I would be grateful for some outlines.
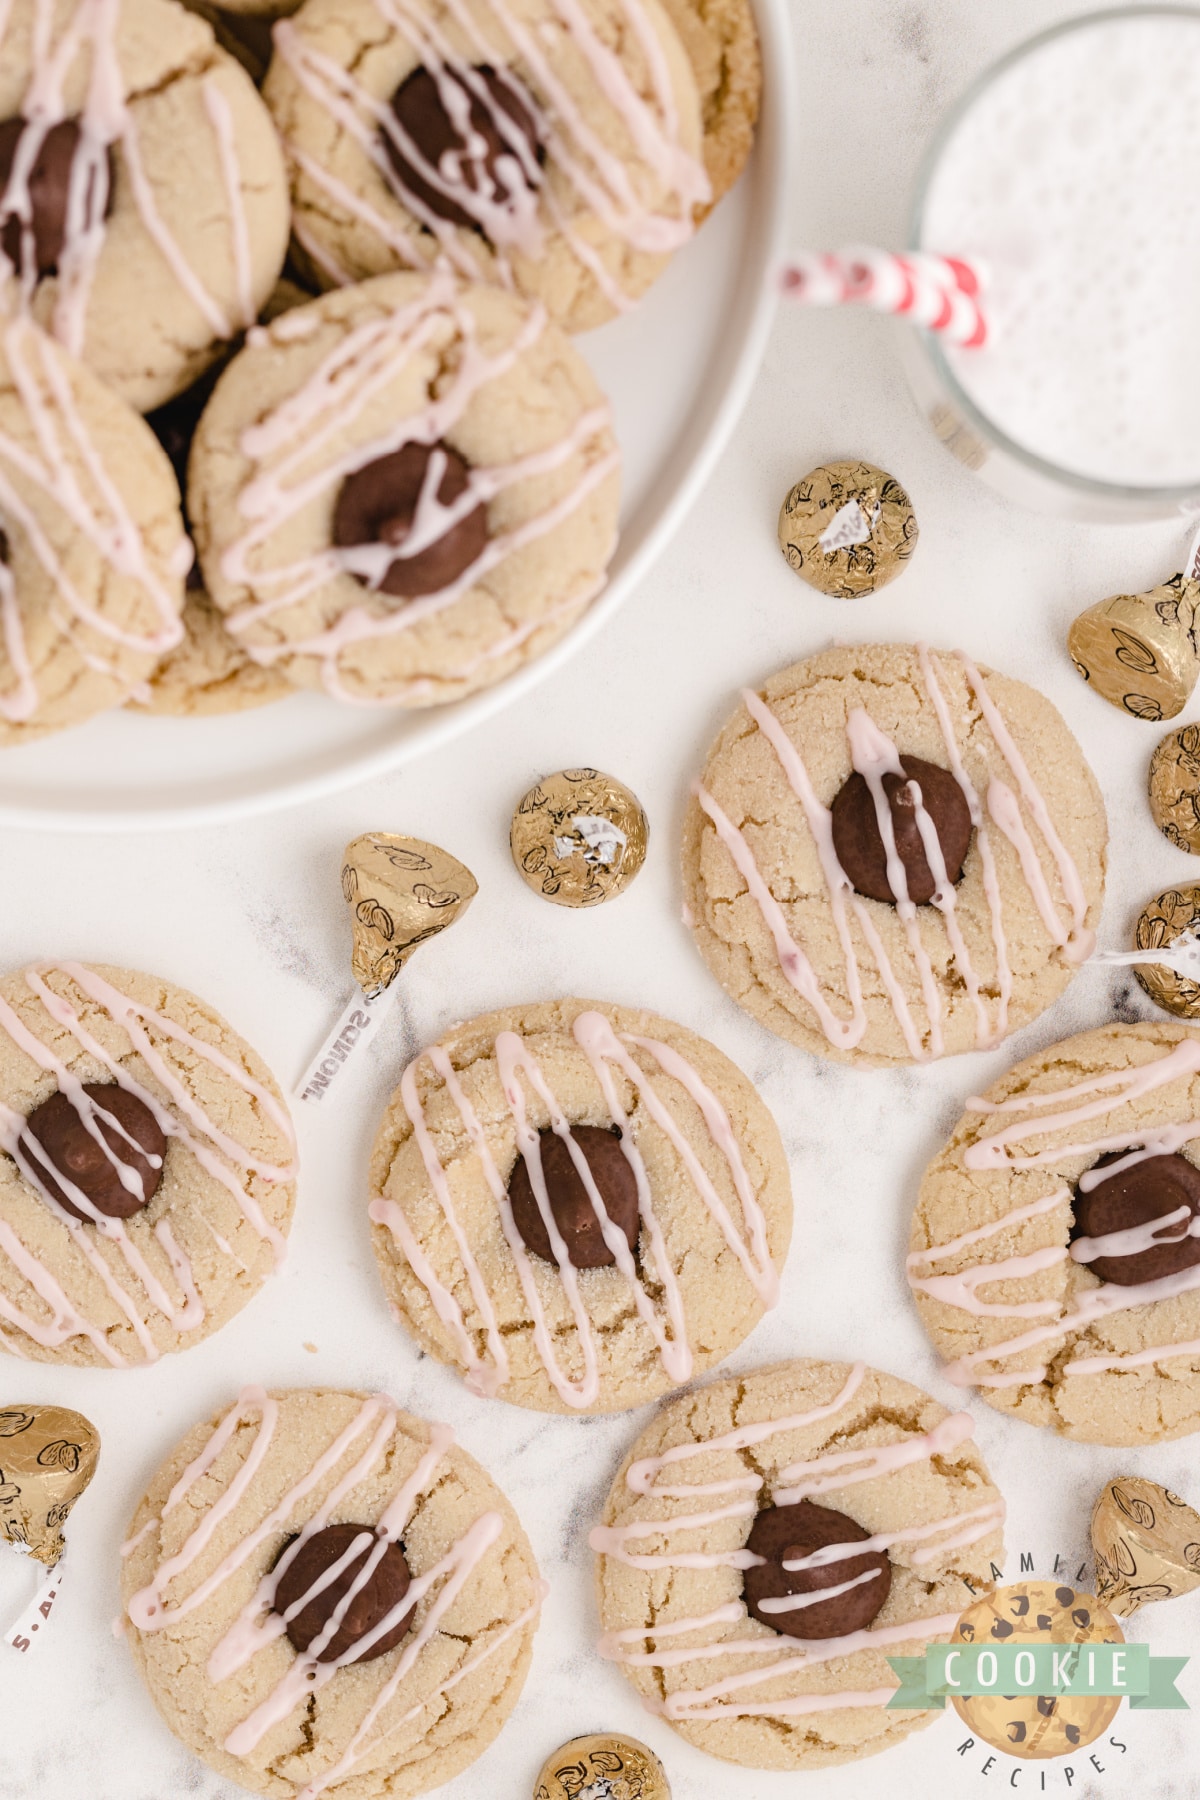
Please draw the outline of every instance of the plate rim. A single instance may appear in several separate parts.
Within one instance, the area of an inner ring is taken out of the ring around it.
[[[617,577],[564,638],[537,659],[495,685],[431,717],[427,729],[357,755],[350,754],[322,771],[213,799],[179,803],[157,797],[140,805],[28,804],[0,798],[0,827],[92,833],[198,828],[244,820],[320,800],[411,764],[476,729],[530,692],[582,650],[630,598],[676,534],[715,467],[747,403],[764,358],[778,299],[773,273],[785,254],[787,171],[792,164],[797,128],[791,61],[791,35],[786,0],[753,0],[762,53],[763,107],[755,148],[761,194],[752,236],[757,244],[753,276],[758,290],[744,287],[735,304],[746,314],[738,348],[717,401],[684,454],[683,475]]]

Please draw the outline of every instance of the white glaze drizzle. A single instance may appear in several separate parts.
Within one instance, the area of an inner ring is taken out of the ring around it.
[[[387,1229],[429,1296],[436,1315],[448,1329],[472,1390],[490,1396],[502,1391],[511,1370],[491,1294],[453,1202],[449,1181],[425,1119],[416,1076],[422,1059],[427,1059],[443,1084],[481,1163],[529,1310],[535,1345],[549,1381],[565,1404],[577,1410],[596,1404],[600,1389],[598,1358],[580,1272],[574,1269],[550,1208],[536,1130],[528,1121],[522,1075],[543,1104],[552,1127],[566,1145],[639,1316],[653,1337],[665,1370],[676,1383],[689,1378],[693,1365],[682,1298],[655,1210],[645,1166],[611,1074],[615,1066],[633,1088],[648,1117],[668,1138],[698,1195],[765,1308],[778,1301],[778,1275],[770,1259],[765,1219],[726,1111],[690,1062],[671,1046],[646,1036],[617,1034],[603,1014],[584,1011],[573,1021],[572,1034],[590,1065],[636,1182],[647,1272],[662,1291],[661,1313],[638,1269],[623,1233],[612,1222],[567,1119],[526,1042],[513,1032],[499,1033],[494,1049],[501,1085],[571,1312],[578,1376],[566,1373],[548,1324],[534,1265],[514,1221],[506,1183],[495,1162],[483,1127],[442,1045],[424,1051],[404,1070],[399,1091],[432,1192],[449,1230],[481,1325],[470,1329],[451,1286],[439,1276],[403,1210],[394,1200],[380,1197],[370,1202],[370,1219]],[[640,1050],[689,1093],[726,1165],[744,1217],[741,1230],[650,1078],[631,1052]],[[477,1349],[475,1334],[482,1328],[487,1354]]]
[[[985,1303],[976,1291],[986,1284],[1035,1277],[1064,1262],[1083,1267],[1096,1259],[1141,1254],[1160,1243],[1200,1235],[1200,1220],[1190,1220],[1183,1206],[1135,1226],[1098,1237],[1048,1244],[1027,1253],[974,1264],[949,1275],[918,1275],[919,1269],[1071,1204],[1070,1189],[1063,1187],[943,1244],[911,1252],[905,1264],[912,1289],[975,1317],[1051,1318],[1051,1323],[965,1353],[943,1369],[952,1383],[996,1388],[1037,1384],[1047,1377],[1047,1364],[1038,1363],[1011,1370],[982,1371],[982,1365],[999,1363],[1058,1338],[1064,1339],[1113,1314],[1181,1296],[1200,1287],[1200,1264],[1139,1284],[1108,1283],[1042,1300]],[[1140,1065],[1108,1072],[1062,1089],[1022,1093],[999,1103],[974,1096],[966,1110],[987,1115],[1024,1115],[968,1144],[961,1157],[970,1170],[1031,1170],[1085,1154],[1122,1153],[1111,1163],[1084,1171],[1076,1184],[1086,1194],[1103,1181],[1151,1157],[1174,1154],[1200,1136],[1200,1119],[1187,1119],[1148,1129],[1128,1128],[1081,1141],[1073,1128],[1110,1114],[1176,1080],[1200,1073],[1200,1043],[1190,1037]],[[1195,1342],[1158,1345],[1127,1354],[1077,1356],[1065,1364],[1063,1373],[1081,1376],[1137,1367],[1196,1351]],[[1059,1140],[1042,1149],[1020,1152],[1018,1145],[1058,1134]]]
[[[162,1013],[126,995],[94,971],[74,962],[28,968],[25,982],[54,1025],[66,1029],[84,1054],[100,1063],[116,1083],[147,1106],[168,1140],[178,1140],[228,1191],[246,1220],[281,1261],[285,1243],[235,1171],[256,1174],[268,1182],[290,1180],[295,1170],[257,1158],[217,1124],[187,1090],[154,1045],[148,1029],[188,1046],[189,1051],[233,1082],[268,1114],[290,1148],[294,1141],[289,1117],[272,1093],[221,1052]],[[150,1303],[181,1334],[200,1328],[207,1312],[194,1278],[191,1259],[178,1240],[167,1215],[150,1228],[182,1298],[176,1300],[123,1220],[104,1215],[47,1157],[38,1141],[25,1132],[25,1116],[0,1103],[0,1145],[62,1226],[127,1320],[148,1362],[159,1354],[140,1304],[121,1283],[100,1244],[112,1243]],[[124,1366],[127,1359],[85,1318],[41,1259],[25,1246],[9,1223],[0,1221],[0,1251],[51,1310],[50,1320],[38,1320],[0,1293],[0,1315],[41,1346],[53,1349],[75,1335],[85,1337],[111,1366]],[[56,1083],[129,1192],[140,1197],[144,1190],[138,1170],[111,1147],[100,1127],[132,1144],[120,1120],[84,1092],[84,1083],[7,1002],[0,998],[0,1031]],[[98,1041],[67,998],[55,992],[43,977],[52,971],[65,976],[123,1032],[171,1101],[165,1104]],[[85,1219],[76,1219],[59,1204],[45,1183],[50,1176]]]
[[[375,0],[376,9],[391,32],[407,43],[435,83],[443,108],[455,124],[462,146],[433,164],[422,153],[386,102],[379,100],[348,70],[314,47],[289,20],[276,24],[275,50],[303,89],[355,143],[365,159],[423,230],[412,234],[318,165],[296,144],[285,145],[293,161],[324,193],[368,228],[404,268],[448,268],[467,279],[485,277],[513,287],[512,252],[532,261],[544,256],[547,226],[559,233],[617,312],[627,310],[632,300],[576,220],[591,212],[611,235],[637,253],[668,256],[692,235],[694,210],[712,196],[705,169],[679,142],[680,122],[665,54],[639,0],[622,0],[623,19],[646,59],[651,95],[639,95],[619,58],[601,39],[578,0],[553,0],[554,23],[526,23],[505,0],[489,0],[484,10],[449,0],[446,13],[468,48],[469,61],[459,54],[429,11],[398,0]],[[555,39],[566,40],[587,69],[592,92],[631,141],[642,168],[652,171],[663,193],[652,205],[644,200],[627,157],[608,146],[606,130],[594,128],[556,70]],[[431,191],[449,199],[471,218],[493,253],[488,259],[464,231],[437,214],[404,180],[384,149],[385,138]],[[553,174],[545,177],[522,131],[477,71],[490,66],[528,113]],[[472,106],[481,108],[504,145],[493,180],[487,168],[487,146],[469,122]],[[524,81],[511,65],[514,57],[529,77]]]
[[[884,847],[890,884],[921,994],[927,1025],[918,1030],[867,903],[855,893],[834,848],[831,811],[821,803],[798,748],[763,696],[744,688],[741,697],[754,724],[769,743],[802,809],[819,861],[843,959],[850,1016],[842,1019],[832,1009],[806,951],[794,938],[783,909],[771,891],[746,836],[700,781],[693,792],[737,869],[772,938],[782,974],[813,1011],[825,1039],[836,1048],[854,1049],[868,1031],[861,975],[850,915],[862,931],[910,1056],[921,1061],[943,1054],[942,995],[922,937],[920,909],[911,901],[883,782],[885,774],[904,776],[899,750],[861,706],[850,710],[845,725],[852,767],[868,782]],[[957,916],[957,902],[934,823],[922,801],[918,782],[908,781],[915,821],[936,887],[929,906],[941,917],[954,963],[976,1014],[976,1047],[991,1048],[1007,1033],[1012,980],[994,852],[977,790],[966,771],[959,740],[931,652],[918,646],[921,676],[937,717],[951,770],[963,792],[972,821],[991,927],[993,970],[987,978],[975,968]],[[959,651],[957,655],[995,744],[1057,868],[1071,922],[1062,921],[1015,793],[998,777],[989,781],[988,811],[1017,851],[1021,868],[1050,939],[1069,962],[1084,961],[1095,941],[1085,926],[1087,902],[1078,871],[1050,819],[1045,801],[976,666]],[[984,982],[996,991],[995,1016],[989,1021]]]
[[[797,1431],[834,1417],[852,1403],[867,1371],[857,1363],[834,1400],[801,1413],[739,1427],[707,1439],[690,1441],[629,1464],[625,1486],[636,1495],[681,1499],[737,1494],[748,1496],[721,1507],[594,1528],[588,1539],[592,1549],[636,1569],[748,1569],[763,1561],[747,1549],[708,1553],[680,1551],[646,1555],[628,1550],[638,1538],[663,1537],[757,1514],[764,1478],[755,1471],[694,1484],[659,1484],[663,1472],[698,1456],[751,1449],[778,1434]],[[728,1695],[856,1652],[948,1633],[957,1621],[956,1614],[897,1622],[799,1646],[767,1667],[748,1670],[702,1689],[683,1689],[649,1705],[671,1719],[786,1716],[865,1705],[886,1705],[895,1688],[788,1697],[768,1702],[727,1702]],[[627,1667],[672,1668],[725,1656],[780,1656],[778,1636],[728,1637],[712,1631],[746,1622],[747,1609],[741,1600],[728,1602],[705,1614],[606,1632],[598,1643],[601,1656]],[[949,1415],[930,1431],[890,1444],[835,1451],[781,1468],[771,1486],[771,1504],[780,1505],[861,1481],[884,1478],[915,1462],[948,1452],[973,1434],[973,1423],[967,1414]],[[910,1560],[922,1566],[987,1535],[1004,1520],[1004,1502],[999,1500],[940,1518],[824,1547],[783,1565],[790,1570],[822,1566],[902,1543],[919,1543]],[[784,1612],[856,1586],[871,1574],[807,1596],[772,1603],[767,1610]],[[704,1633],[699,1643],[663,1649],[662,1641]]]
[[[126,1609],[129,1622],[144,1633],[162,1630],[204,1605],[271,1537],[286,1529],[296,1508],[367,1438],[366,1448],[336,1482],[257,1585],[254,1594],[210,1653],[205,1673],[216,1684],[230,1679],[284,1633],[288,1622],[359,1557],[363,1563],[306,1651],[295,1656],[271,1692],[227,1736],[222,1747],[233,1756],[248,1756],[266,1733],[394,1628],[413,1606],[423,1614],[409,1630],[396,1666],[366,1710],[341,1758],[305,1786],[303,1794],[315,1797],[353,1768],[368,1749],[418,1716],[436,1698],[454,1687],[537,1615],[546,1586],[538,1582],[531,1604],[471,1655],[419,1704],[375,1731],[377,1721],[477,1567],[503,1533],[502,1515],[483,1511],[436,1564],[413,1579],[403,1599],[337,1658],[318,1660],[391,1543],[399,1540],[454,1442],[454,1433],[444,1425],[431,1426],[429,1445],[381,1513],[281,1616],[273,1610],[279,1582],[305,1545],[379,1465],[397,1429],[398,1411],[388,1397],[375,1393],[302,1475],[186,1596],[169,1606],[165,1597],[171,1582],[185,1574],[249,1492],[267,1455],[278,1424],[279,1404],[260,1387],[245,1388],[173,1487],[160,1514],[149,1519],[121,1549],[130,1555],[210,1472],[240,1426],[258,1420],[253,1443],[228,1484],[208,1506],[178,1551],[158,1564],[148,1584],[132,1595]]]
[[[394,562],[420,554],[480,505],[487,505],[519,482],[554,472],[611,429],[611,410],[605,401],[583,411],[558,441],[506,464],[470,468],[464,492],[452,503],[439,501],[440,455],[435,451],[411,529],[401,545],[375,544],[321,551],[283,564],[269,562],[271,542],[291,519],[358,469],[413,442],[434,445],[458,422],[480,387],[509,370],[545,329],[545,311],[533,306],[508,346],[489,354],[480,347],[473,315],[449,277],[435,276],[412,302],[352,329],[332,349],[298,390],[242,434],[240,449],[254,470],[237,499],[246,528],[221,554],[224,579],[255,595],[228,615],[226,625],[237,636],[353,571],[376,589]],[[329,626],[305,638],[245,646],[252,659],[264,664],[297,654],[317,657],[325,689],[343,701],[358,698],[340,677],[341,652],[367,640],[391,637],[444,610],[511,554],[562,524],[619,465],[615,447],[598,455],[564,494],[521,524],[491,535],[477,558],[447,585],[435,592],[378,610],[365,603],[346,606]],[[341,449],[313,471],[311,463],[331,441],[340,445],[381,387],[394,380],[449,327],[458,345],[458,366],[417,413],[392,419],[387,430],[367,443]],[[483,656],[506,654],[549,621],[546,614],[503,635]],[[598,588],[568,598],[566,609],[584,605]],[[287,340],[286,319],[268,328],[268,336]]]
[[[32,37],[32,71],[18,111],[29,122],[0,199],[0,209],[23,221],[21,266],[16,268],[0,250],[0,292],[11,282],[17,287],[22,306],[28,310],[38,282],[32,252],[30,174],[48,131],[71,115],[65,104],[64,83],[78,56],[89,57],[87,89],[78,123],[80,137],[69,180],[63,249],[58,262],[58,287],[51,325],[52,333],[77,357],[83,350],[88,302],[97,263],[105,247],[109,152],[119,149],[134,203],[148,237],[215,337],[228,338],[236,328],[201,272],[193,268],[159,213],[153,186],[142,163],[139,134],[128,100],[116,42],[121,0],[77,0],[57,40],[53,41],[53,6],[36,0]],[[244,208],[245,186],[238,163],[235,127],[227,101],[210,78],[202,86],[205,110],[212,127],[231,230],[234,279],[239,310],[248,324],[256,312],[251,294],[250,251]],[[6,7],[0,17],[0,52],[8,20]]]

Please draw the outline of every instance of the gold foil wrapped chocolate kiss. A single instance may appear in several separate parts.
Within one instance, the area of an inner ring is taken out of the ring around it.
[[[1171,719],[1185,707],[1200,674],[1197,614],[1200,609],[1200,581],[1182,572],[1145,593],[1116,595],[1088,609],[1075,619],[1068,633],[1068,650],[1079,674],[1107,701],[1137,718],[1150,721]]]
[[[1200,1585],[1200,1514],[1171,1490],[1142,1477],[1120,1476],[1109,1482],[1100,1494],[1092,1513],[1091,1534],[1097,1577],[1097,1596],[1114,1615],[1126,1617],[1143,1605],[1186,1594]]]
[[[839,599],[868,596],[900,574],[913,554],[918,538],[917,522],[908,494],[888,472],[862,461],[839,461],[814,469],[790,489],[781,507],[778,524],[779,544],[790,567],[820,592]]]
[[[647,852],[649,824],[638,798],[620,781],[591,767],[563,770],[534,785],[521,799],[510,823],[510,844],[513,860],[526,885],[555,904],[578,908],[599,904],[622,893],[641,869]]]
[[[352,963],[354,978],[369,999],[388,987],[416,948],[459,918],[477,892],[476,880],[462,863],[436,845],[396,834],[374,832],[361,835],[348,845],[343,855],[342,890],[352,915],[353,944]]]
[[[0,1539],[53,1569],[65,1550],[62,1527],[77,1499],[93,1477],[101,1444],[95,1428],[81,1414],[61,1407],[29,1404],[0,1409]]]
[[[1200,726],[1191,724],[1168,733],[1157,746],[1151,760],[1148,786],[1150,809],[1154,822],[1166,838],[1180,849],[1200,855]]]
[[[662,1766],[655,1754],[637,1740],[618,1734],[602,1734],[577,1738],[562,1746],[544,1765],[532,1800],[670,1800],[670,1789]]]
[[[1135,926],[1135,944],[1138,952],[1175,951],[1171,961],[1142,960],[1133,968],[1137,979],[1152,1001],[1174,1015],[1188,1020],[1200,1017],[1200,885],[1186,885],[1164,891],[1144,907]]]

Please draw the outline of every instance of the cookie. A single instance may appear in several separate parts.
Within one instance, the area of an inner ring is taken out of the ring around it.
[[[735,183],[749,156],[753,143],[761,96],[762,74],[760,45],[750,0],[662,0],[663,6],[687,53],[700,99],[703,159],[711,190],[710,200],[696,208],[700,219]]]
[[[0,746],[19,744],[119,705],[180,639],[185,574],[190,555],[171,466],[141,417],[28,321],[14,321],[0,329]]]
[[[216,43],[209,24],[169,0],[47,0],[15,0],[3,17],[0,56],[0,308],[28,308],[36,320],[140,410],[148,410],[186,388],[211,361],[219,344],[252,323],[283,265],[289,230],[286,171],[269,116],[247,72]]]
[[[1016,1065],[965,1111],[949,1142],[925,1172],[913,1220],[907,1268],[918,1311],[956,1386],[975,1385],[988,1405],[1080,1441],[1136,1447],[1200,1430],[1200,1040],[1184,1026],[1157,1021],[1133,1025],[1112,1023],[1056,1044]]]
[[[0,1348],[30,1360],[119,1368],[142,1364],[202,1341],[240,1310],[282,1260],[294,1202],[294,1138],[282,1095],[262,1061],[213,1009],[188,992],[151,975],[65,961],[35,965],[0,983]]]
[[[189,571],[182,624],[184,633],[181,643],[160,662],[151,678],[128,704],[136,711],[188,717],[209,716],[250,709],[287,697],[295,689],[279,671],[256,663],[226,628],[224,620],[207,595],[197,561]],[[147,416],[147,421],[170,458],[184,501],[185,524],[188,518],[187,501],[188,463],[197,425],[228,357],[220,359],[190,388]],[[291,280],[279,279],[260,315],[266,323],[312,298]]]
[[[404,1413],[387,1396],[321,1388],[270,1392],[248,1386],[227,1411],[194,1428],[167,1458],[136,1508],[122,1553],[123,1620],[135,1664],[168,1728],[220,1775],[253,1793],[307,1800],[329,1791],[341,1800],[406,1800],[445,1783],[477,1758],[501,1729],[525,1682],[544,1586],[516,1513],[479,1464],[454,1444],[451,1430]]]
[[[567,331],[590,328],[632,307],[692,233],[694,212],[711,197],[703,165],[700,102],[687,53],[658,0],[580,0],[566,9],[549,0],[475,0],[468,9],[451,0],[307,0],[295,17],[278,23],[264,91],[290,158],[295,235],[327,287],[394,270],[448,266],[461,280],[493,282],[539,300]]]
[[[857,1760],[888,1748],[938,1716],[934,1711],[886,1710],[898,1681],[886,1658],[921,1655],[927,1644],[947,1640],[976,1590],[997,1578],[1005,1507],[972,1440],[973,1423],[901,1379],[858,1364],[797,1360],[714,1383],[666,1406],[637,1439],[610,1489],[601,1524],[592,1533],[604,1657],[617,1664],[648,1707],[700,1750],[745,1767],[797,1772]]]
[[[189,469],[189,506],[206,586],[236,640],[262,665],[345,700],[423,707],[450,701],[494,683],[559,640],[599,591],[616,541],[619,460],[608,406],[580,355],[537,307],[494,288],[460,287],[447,275],[397,274],[327,295],[260,328],[222,375],[197,429]]]
[[[1052,704],[1028,686],[975,665],[968,657],[899,645],[834,647],[779,672],[743,699],[715,742],[688,809],[682,846],[686,916],[705,961],[735,1000],[762,1024],[800,1047],[839,1060],[884,1067],[993,1046],[1052,1004],[1093,949],[1104,889],[1107,830],[1102,796],[1079,748]]]
[[[733,1351],[775,1301],[791,1228],[790,1183],[778,1129],[749,1081],[713,1046],[672,1022],[645,1011],[570,999],[493,1012],[457,1028],[410,1063],[384,1117],[371,1158],[373,1245],[391,1309],[426,1352],[460,1369],[473,1391],[549,1412],[605,1412],[639,1405],[687,1381]]]

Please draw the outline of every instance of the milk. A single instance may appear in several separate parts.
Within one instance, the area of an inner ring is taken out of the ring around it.
[[[984,264],[991,344],[981,351],[942,349],[951,372],[983,419],[1026,452],[1073,475],[1133,488],[1200,486],[1200,10],[1155,8],[1134,16],[1104,14],[1034,42],[992,73],[951,121],[931,168],[919,221],[920,244]]]

